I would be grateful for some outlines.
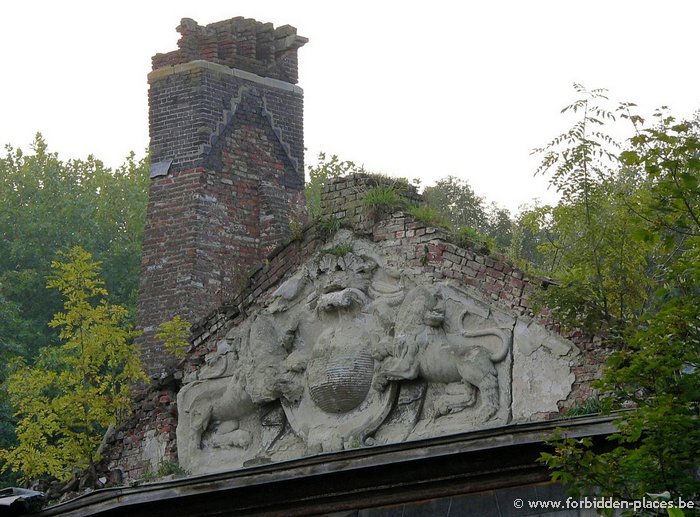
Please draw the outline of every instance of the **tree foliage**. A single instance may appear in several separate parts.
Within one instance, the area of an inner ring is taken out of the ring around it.
[[[508,210],[503,208],[492,202],[487,205],[483,197],[478,196],[467,181],[453,176],[448,176],[437,181],[434,185],[425,187],[423,194],[426,204],[441,215],[453,228],[473,233],[477,240],[490,242],[497,247],[503,250],[508,249],[511,243],[514,223]]]
[[[158,328],[159,331],[155,337],[163,341],[166,351],[176,357],[181,359],[185,357],[190,344],[189,338],[191,334],[190,330],[191,325],[188,321],[183,319],[178,314],[171,319],[161,324]]]
[[[52,327],[60,329],[59,336],[62,342],[61,346],[48,346],[42,349],[34,365],[30,366],[21,359],[16,362],[7,381],[7,389],[17,420],[17,447],[0,451],[0,457],[5,463],[4,469],[9,468],[21,473],[25,480],[48,474],[61,480],[68,478],[75,467],[86,467],[97,459],[96,452],[103,433],[130,408],[132,383],[145,378],[140,365],[139,354],[132,343],[135,332],[125,325],[127,309],[106,302],[107,292],[99,275],[99,263],[92,260],[91,254],[76,246],[51,264],[53,271],[47,286],[58,291],[64,299],[63,311],[58,312],[50,323]]]
[[[548,241],[548,234],[545,227],[538,224],[533,224],[533,220],[538,221],[540,217],[540,206],[536,202],[535,204],[520,206],[520,212],[513,218],[510,230],[510,242],[506,250],[508,257],[524,270],[534,269],[541,272],[548,271],[548,265],[540,248],[541,244]]]
[[[631,216],[623,193],[628,186],[624,178],[610,177],[589,186],[585,201],[581,198],[569,202],[563,201],[556,206],[544,206],[530,212],[528,221],[531,231],[539,232],[546,238],[537,247],[543,258],[543,268],[546,274],[556,278],[565,288],[546,291],[543,295],[544,304],[556,311],[558,315],[569,328],[579,327],[592,332],[624,326],[624,322],[638,318],[646,308],[650,293],[655,288],[653,279],[648,274],[649,263],[654,260],[654,247],[651,243],[638,239],[641,221]]]
[[[62,304],[58,293],[45,293],[45,278],[50,272],[49,266],[57,251],[66,251],[77,244],[91,252],[103,265],[103,272],[111,301],[133,310],[137,291],[148,182],[147,164],[146,160],[136,161],[132,153],[121,167],[113,171],[91,156],[84,160],[61,161],[55,153],[50,153],[41,135],[37,135],[30,155],[8,146],[5,157],[0,159],[0,249],[0,294],[19,309],[19,317],[29,324],[34,337],[22,343],[31,349],[41,348],[56,335],[48,330],[47,324]]]
[[[137,161],[132,154],[120,168],[111,170],[91,156],[84,160],[61,161],[56,154],[49,151],[41,135],[37,134],[30,153],[7,146],[5,156],[0,159],[0,255],[0,382],[5,381],[10,358],[20,356],[30,365],[40,349],[57,339],[57,331],[47,325],[61,308],[62,302],[59,292],[45,290],[46,277],[51,273],[50,264],[58,251],[66,251],[79,244],[101,261],[110,302],[127,307],[131,319],[135,306],[148,185],[148,160]],[[16,444],[14,429],[16,422],[11,416],[6,389],[0,392],[0,448],[7,448]],[[6,476],[0,476],[0,485],[6,484]]]
[[[574,85],[579,98],[561,111],[577,117],[571,128],[554,139],[546,146],[533,151],[542,156],[542,163],[535,174],[550,174],[550,183],[562,196],[558,205],[542,207],[530,216],[529,221],[535,231],[543,231],[548,239],[539,247],[548,264],[548,273],[558,278],[567,288],[555,292],[545,300],[547,305],[557,310],[560,317],[572,327],[577,326],[592,330],[599,325],[612,326],[640,315],[651,288],[646,276],[645,266],[654,248],[634,238],[639,229],[640,221],[630,215],[623,192],[640,190],[640,180],[619,170],[616,152],[620,146],[606,130],[606,124],[616,119],[603,89],[587,90],[582,85]]]
[[[423,192],[426,203],[442,213],[445,218],[450,222],[453,227],[470,227],[484,234],[487,227],[487,217],[484,199],[476,194],[468,182],[454,176],[448,176],[437,181],[435,185],[426,187]]]
[[[543,168],[553,168],[552,183],[563,192],[562,201],[555,207],[541,207],[529,223],[547,236],[547,242],[539,247],[551,263],[551,272],[562,284],[549,290],[547,301],[571,325],[584,326],[605,336],[615,349],[608,359],[603,378],[595,384],[606,409],[629,408],[617,418],[618,431],[610,439],[616,445],[609,453],[595,454],[588,439],[565,438],[555,442],[555,454],[543,454],[543,459],[554,471],[554,478],[568,483],[579,493],[594,493],[626,499],[639,499],[649,493],[668,492],[689,501],[700,494],[698,478],[700,374],[700,196],[699,125],[697,119],[678,122],[663,109],[656,112],[650,124],[634,113],[634,104],[622,103],[617,111],[619,118],[633,122],[634,135],[618,155],[611,141],[603,137],[602,123],[614,120],[610,111],[598,107],[591,101],[604,99],[600,90],[593,94],[577,88],[585,96],[574,104],[586,119],[593,114],[597,121],[577,122],[572,130],[539,151],[544,153]],[[594,134],[587,133],[589,125],[597,127]]]
[[[0,296],[0,386],[4,383],[9,373],[8,365],[17,357],[27,357],[27,344],[36,337],[31,327],[21,316],[19,305]],[[16,421],[13,416],[5,388],[0,390],[0,450],[15,446],[17,442],[15,432]],[[16,484],[16,476],[9,474],[0,477],[0,488]]]

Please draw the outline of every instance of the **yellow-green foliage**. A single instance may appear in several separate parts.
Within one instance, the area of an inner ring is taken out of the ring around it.
[[[189,340],[190,334],[190,323],[182,319],[178,314],[170,320],[159,325],[159,333],[155,336],[164,342],[165,348],[167,352],[180,359],[185,357],[190,344]]]
[[[53,273],[47,287],[56,289],[64,296],[64,310],[56,314],[49,326],[59,327],[62,344],[47,347],[41,351],[33,366],[17,361],[5,385],[18,420],[17,429],[18,444],[14,449],[0,451],[3,468],[20,472],[25,480],[47,475],[66,480],[74,467],[82,468],[97,460],[97,449],[104,431],[128,411],[131,401],[131,387],[134,382],[145,379],[137,350],[132,342],[136,332],[124,326],[127,309],[106,302],[107,291],[99,274],[99,264],[87,252],[77,246],[52,264]]]

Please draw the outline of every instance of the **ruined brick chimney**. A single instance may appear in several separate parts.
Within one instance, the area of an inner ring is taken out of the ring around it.
[[[166,355],[154,337],[156,326],[177,314],[193,323],[232,296],[247,269],[261,263],[269,252],[287,236],[290,216],[303,207],[304,164],[303,147],[303,94],[297,83],[297,51],[308,40],[296,34],[296,29],[287,25],[275,28],[270,24],[240,17],[201,26],[191,19],[183,19],[177,29],[181,36],[177,50],[152,57],[153,71],[148,75],[151,176],[136,325],[145,332],[140,339],[145,366],[152,377],[160,376],[174,360]]]

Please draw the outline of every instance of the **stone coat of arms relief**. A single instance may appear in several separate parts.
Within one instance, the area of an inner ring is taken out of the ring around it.
[[[578,350],[571,343],[527,319],[490,304],[469,289],[453,281],[436,281],[410,269],[397,267],[397,261],[381,245],[355,238],[341,231],[336,237],[353,250],[340,254],[335,247],[319,253],[274,292],[269,302],[228,333],[196,374],[187,377],[178,397],[179,422],[177,429],[179,464],[195,474],[296,458],[317,453],[391,443],[504,425],[553,408],[570,392],[574,377],[571,372]],[[514,401],[513,385],[519,389]],[[539,382],[543,374],[550,380]]]

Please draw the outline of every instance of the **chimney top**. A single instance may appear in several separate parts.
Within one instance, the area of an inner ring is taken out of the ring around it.
[[[203,60],[254,73],[263,77],[273,78],[294,84],[298,83],[297,50],[308,42],[307,38],[297,35],[297,29],[287,24],[276,28],[270,23],[263,23],[250,18],[236,17],[231,19],[217,22],[202,26],[190,18],[183,18],[176,30],[182,35],[178,42],[178,49],[164,54],[159,53],[152,57],[153,70],[197,60]]]

